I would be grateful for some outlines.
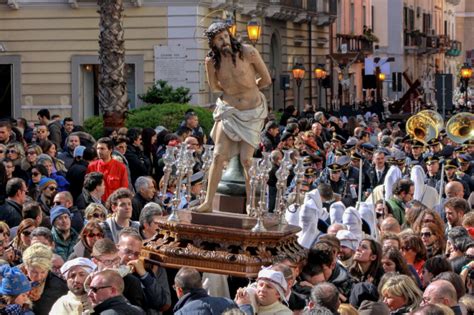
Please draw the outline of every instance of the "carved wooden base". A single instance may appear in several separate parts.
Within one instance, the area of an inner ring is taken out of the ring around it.
[[[266,232],[251,232],[252,227],[256,224],[256,219],[241,215],[218,213],[194,213],[187,211],[179,211],[180,222],[167,222],[167,216],[159,219],[159,229],[153,240],[146,243],[142,250],[142,255],[149,262],[172,268],[179,268],[183,266],[193,267],[200,271],[231,275],[240,277],[255,278],[262,266],[273,264],[278,257],[290,257],[299,262],[305,257],[306,251],[297,242],[296,234],[301,228],[290,225],[278,226],[277,221],[271,218],[265,218]]]

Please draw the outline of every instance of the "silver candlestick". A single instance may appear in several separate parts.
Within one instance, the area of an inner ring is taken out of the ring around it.
[[[172,214],[168,217],[168,221],[179,222],[179,217],[177,213],[178,208],[181,201],[181,193],[183,181],[183,177],[186,175],[187,161],[186,156],[187,150],[185,145],[181,145],[178,154],[177,158],[175,163],[177,172],[177,185],[173,200],[172,201]]]
[[[257,211],[256,202],[256,194],[258,182],[258,165],[260,161],[260,159],[255,157],[252,161],[252,165],[250,168],[248,172],[250,188],[249,198],[247,208],[248,206],[248,212],[249,216],[255,216]]]
[[[272,163],[270,159],[270,152],[262,152],[263,157],[259,164],[260,177],[260,197],[259,206],[261,210],[262,215],[268,212],[268,205],[267,201],[268,191],[268,185],[269,173],[272,168]]]
[[[200,204],[202,204],[205,200],[207,189],[208,173],[213,160],[213,150],[214,146],[212,145],[203,145],[204,149],[204,153],[202,157],[203,164],[202,165],[202,170],[204,174],[203,180],[202,183],[202,188],[200,192],[200,198],[199,196]]]
[[[304,162],[304,158],[300,156],[297,160],[296,166],[295,166],[294,170],[296,182],[296,187],[295,192],[296,196],[295,201],[295,210],[296,208],[297,210],[301,203],[300,197],[301,191],[301,187],[303,182],[305,170]]]
[[[185,170],[187,178],[186,191],[186,199],[188,207],[189,209],[190,200],[191,202],[191,194],[192,180],[193,170],[195,163],[194,155],[194,150],[190,149],[188,149],[185,156],[186,158],[185,165],[186,163],[186,170]]]
[[[284,150],[284,157],[280,163],[280,165],[276,173],[277,181],[276,188],[277,186],[277,192],[275,204],[276,208],[276,212],[278,219],[279,225],[285,225],[289,223],[285,220],[286,205],[286,201],[284,197],[285,192],[287,187],[287,180],[290,173],[290,170],[292,166],[291,159],[292,150]]]
[[[172,171],[173,165],[174,165],[176,161],[176,156],[175,158],[177,148],[173,146],[166,146],[166,151],[163,157],[163,161],[165,165],[163,171],[164,171],[163,180],[163,185],[160,192],[160,198],[163,203],[166,198],[166,196],[168,185],[169,179]]]

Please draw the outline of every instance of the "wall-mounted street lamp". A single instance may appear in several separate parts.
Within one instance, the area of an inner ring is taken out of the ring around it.
[[[252,16],[252,19],[248,22],[247,27],[247,31],[248,37],[253,46],[255,46],[261,35],[261,26],[257,19],[256,20],[256,16]]]
[[[319,66],[314,69],[315,77],[318,81],[319,91],[318,97],[319,101],[319,109],[323,108],[322,107],[322,80],[324,80],[326,78],[327,74],[326,70],[324,69],[323,65],[317,65]]]
[[[385,80],[386,76],[384,73],[379,73],[378,76],[378,80],[379,80],[383,82]]]
[[[468,63],[465,63],[460,70],[460,73],[462,81],[464,85],[464,89],[465,95],[464,100],[464,104],[467,108],[468,104],[468,87],[469,81],[472,76],[473,70],[469,65]]]

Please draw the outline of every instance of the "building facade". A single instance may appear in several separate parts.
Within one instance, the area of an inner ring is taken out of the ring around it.
[[[212,104],[218,96],[211,93],[206,82],[204,60],[208,47],[202,32],[216,19],[226,19],[230,14],[237,23],[237,35],[245,42],[247,38],[245,25],[252,17],[262,25],[262,34],[256,45],[270,70],[274,84],[266,93],[271,107],[278,109],[297,104],[297,87],[291,75],[291,69],[295,63],[304,64],[307,73],[302,83],[299,104],[312,103],[318,101],[319,93],[313,71],[316,64],[325,63],[329,48],[329,25],[334,21],[336,13],[335,0],[178,0],[174,1],[154,0],[124,0],[124,22],[127,87],[131,109],[141,105],[140,95],[157,80],[164,79],[175,87],[182,86],[190,88],[192,96],[192,103],[204,106]],[[0,100],[0,116],[22,117],[35,120],[37,111],[41,108],[49,108],[52,113],[72,117],[80,123],[88,117],[99,114],[98,99],[98,84],[99,62],[98,55],[99,17],[95,0],[0,0],[0,79],[1,93],[7,96]]]

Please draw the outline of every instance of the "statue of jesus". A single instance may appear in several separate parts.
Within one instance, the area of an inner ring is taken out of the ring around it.
[[[249,195],[249,183],[248,172],[254,152],[260,141],[260,135],[268,112],[266,98],[259,90],[268,87],[271,83],[271,78],[267,68],[259,53],[253,46],[242,44],[230,34],[227,23],[215,22],[205,31],[210,49],[205,60],[206,70],[208,82],[212,91],[222,93],[216,104],[216,108],[213,114],[215,122],[211,132],[211,136],[215,144],[213,161],[209,171],[207,193],[204,203],[194,210],[198,212],[212,212],[212,202],[216,192],[218,184],[221,178],[224,165],[232,156],[239,155],[246,180],[247,199]]]

